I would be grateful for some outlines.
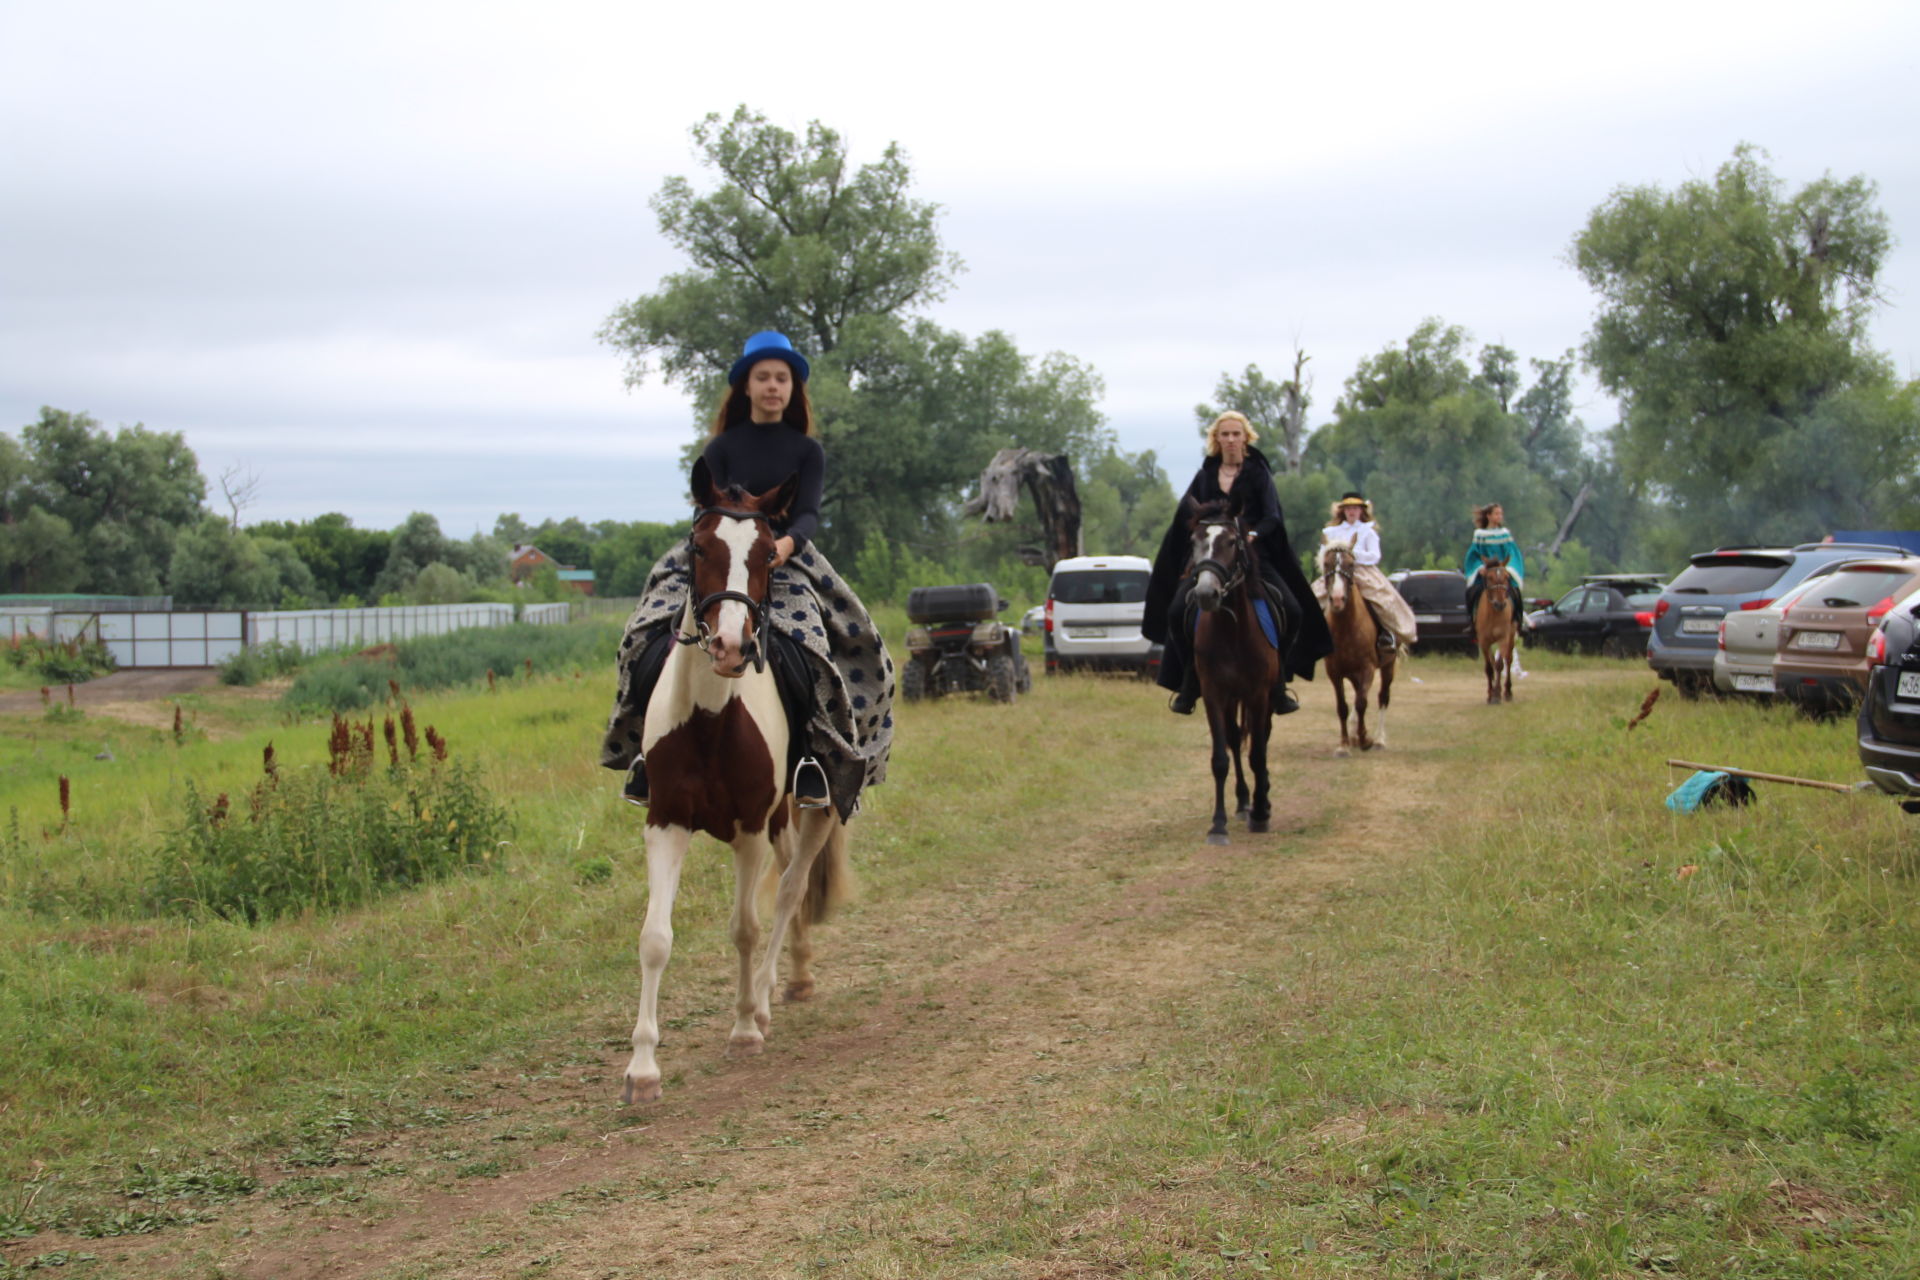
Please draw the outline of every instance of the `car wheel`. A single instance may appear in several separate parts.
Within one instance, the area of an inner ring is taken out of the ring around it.
[[[1001,651],[988,660],[986,672],[986,687],[990,697],[999,702],[1012,703],[1017,696],[1018,680],[1013,661],[1008,654]]]
[[[910,660],[900,673],[899,690],[902,697],[907,701],[919,701],[927,696],[928,681],[925,665],[918,661]]]

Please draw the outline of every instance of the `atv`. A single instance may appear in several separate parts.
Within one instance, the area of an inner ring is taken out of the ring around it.
[[[909,702],[956,692],[985,691],[993,700],[1008,703],[1031,688],[1031,677],[1021,648],[1019,631],[999,621],[997,615],[1010,606],[989,583],[913,588],[908,601],[907,661],[900,673],[900,694]]]

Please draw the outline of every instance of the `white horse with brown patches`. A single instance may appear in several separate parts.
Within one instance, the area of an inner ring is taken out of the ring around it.
[[[789,725],[768,659],[770,581],[775,553],[771,521],[784,515],[795,493],[794,481],[763,495],[749,495],[736,488],[716,493],[704,460],[693,468],[693,496],[698,510],[689,535],[690,589],[674,646],[646,708],[642,746],[651,792],[645,830],[649,899],[640,939],[642,993],[622,1095],[626,1103],[649,1102],[660,1098],[658,995],[672,946],[671,914],[683,864],[695,832],[704,832],[733,847],[736,891],[730,932],[738,955],[738,988],[729,1055],[761,1053],[771,1022],[771,995],[784,934],[792,925],[792,971],[785,998],[803,1000],[812,993],[810,929],[844,893],[849,877],[846,829],[832,807],[799,810],[788,793]],[[754,961],[761,934],[756,898],[762,879],[779,874],[764,955]]]

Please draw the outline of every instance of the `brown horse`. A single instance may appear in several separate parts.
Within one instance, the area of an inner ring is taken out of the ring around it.
[[[1270,695],[1280,676],[1280,651],[1266,639],[1254,606],[1259,568],[1235,501],[1224,505],[1216,502],[1193,508],[1189,519],[1192,541],[1190,556],[1193,657],[1211,734],[1216,803],[1207,843],[1226,844],[1225,780],[1231,755],[1239,813],[1246,814],[1249,832],[1267,832],[1271,813],[1267,754],[1271,725]],[[1247,762],[1254,778],[1251,803],[1240,757],[1243,738],[1247,747]]]
[[[1333,650],[1324,663],[1335,694],[1341,730],[1339,754],[1345,756],[1355,744],[1361,752],[1386,746],[1384,721],[1398,654],[1397,649],[1383,652],[1378,648],[1378,625],[1354,581],[1355,562],[1350,545],[1335,543],[1322,548],[1320,568],[1325,586],[1324,610],[1333,639]],[[1378,702],[1380,721],[1378,732],[1369,736],[1366,715],[1368,698],[1376,672],[1380,679]],[[1349,739],[1347,687],[1352,686],[1357,724],[1354,736]]]
[[[737,997],[728,1053],[758,1054],[770,1027],[770,1002],[783,936],[791,924],[793,969],[786,998],[803,1000],[813,990],[808,929],[844,891],[849,875],[845,828],[833,808],[798,809],[788,792],[789,723],[767,657],[774,539],[771,524],[793,499],[794,482],[763,495],[714,491],[704,459],[693,470],[695,516],[688,538],[689,594],[673,647],[646,708],[643,737],[651,794],[645,830],[649,899],[640,938],[641,1000],[623,1092],[624,1102],[651,1102],[661,1097],[657,999],[672,947],[671,914],[684,861],[694,832],[705,832],[734,849],[735,899],[730,932],[738,955]],[[756,897],[763,879],[778,869],[773,924],[760,962],[753,961],[760,932]]]
[[[1488,683],[1487,703],[1492,704],[1512,701],[1512,668],[1519,627],[1512,600],[1511,578],[1504,560],[1486,562],[1480,569],[1481,592],[1473,616],[1476,641],[1480,649]]]

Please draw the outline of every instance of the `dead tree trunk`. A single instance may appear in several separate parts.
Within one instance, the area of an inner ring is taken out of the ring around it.
[[[1043,454],[1020,448],[1000,449],[982,473],[978,494],[964,504],[963,510],[990,523],[1013,521],[1021,488],[1024,484],[1032,498],[1040,526],[1040,543],[1036,560],[1049,569],[1059,560],[1081,555],[1081,508],[1069,460],[1065,454]]]

